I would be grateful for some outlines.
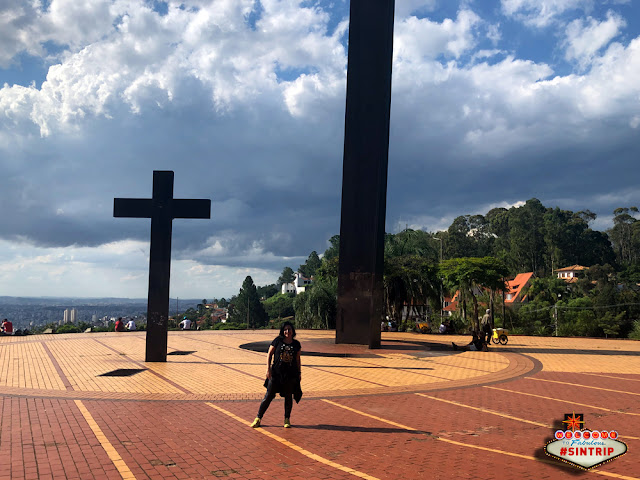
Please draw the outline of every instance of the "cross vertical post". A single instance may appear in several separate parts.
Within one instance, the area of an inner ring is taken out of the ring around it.
[[[168,329],[172,220],[176,218],[210,218],[211,201],[207,199],[196,200],[190,199],[173,199],[174,171],[153,171],[153,190],[151,199],[114,198],[114,217],[151,218],[151,232],[146,344],[145,362],[166,362],[168,339]]]
[[[383,270],[390,113],[393,40],[394,0],[351,0],[350,13],[342,197],[338,278],[338,310],[336,330],[336,343],[367,344],[371,348],[379,348],[381,340],[380,324],[383,319]]]

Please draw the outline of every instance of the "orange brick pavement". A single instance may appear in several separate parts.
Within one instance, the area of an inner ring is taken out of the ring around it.
[[[489,352],[453,352],[450,343],[466,344],[466,337],[384,332],[380,351],[352,345],[334,345],[334,332],[300,331],[298,337],[303,347],[303,400],[293,408],[294,429],[282,429],[282,401],[277,398],[265,416],[261,430],[248,428],[264,393],[265,351],[275,331],[206,331],[198,332],[170,332],[167,363],[144,363],[145,332],[72,334],[0,338],[0,479],[155,479],[224,478],[263,479],[283,476],[289,479],[506,478],[565,478],[573,473],[586,477],[640,478],[637,467],[640,438],[640,342],[619,340],[511,337],[507,346],[493,346]],[[558,463],[545,456],[541,449],[564,413],[584,412],[588,428],[618,430],[630,453],[595,470],[584,473]],[[117,370],[130,371],[132,376],[110,376]]]

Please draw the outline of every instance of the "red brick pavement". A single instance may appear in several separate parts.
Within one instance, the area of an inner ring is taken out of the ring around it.
[[[276,399],[264,418],[263,428],[257,431],[246,426],[256,414],[259,401],[250,394],[228,396],[235,401],[211,400],[211,395],[171,401],[147,401],[131,396],[60,390],[57,398],[38,397],[31,389],[27,398],[16,388],[0,389],[0,479],[209,479],[220,478],[261,479],[284,478],[295,480],[365,478],[385,480],[434,478],[491,479],[560,479],[572,475],[588,478],[640,478],[637,467],[640,448],[640,375],[610,373],[567,373],[534,369],[529,358],[511,351],[512,369],[477,378],[478,384],[452,379],[447,389],[395,388],[357,396],[316,395],[293,407],[293,429],[282,429],[283,401]],[[584,413],[589,429],[616,429],[629,447],[628,454],[591,472],[583,472],[553,461],[541,450],[565,412]],[[92,426],[73,398],[82,398],[82,404],[94,422]]]

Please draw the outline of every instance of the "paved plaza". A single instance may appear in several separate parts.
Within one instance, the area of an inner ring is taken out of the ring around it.
[[[297,338],[303,345],[302,401],[293,408],[291,429],[283,429],[283,400],[275,399],[258,429],[249,428],[265,390],[266,350],[276,334],[275,330],[169,332],[167,363],[144,363],[145,332],[42,335],[0,338],[0,479],[206,479],[223,478],[258,479],[418,479],[422,478],[503,479],[609,478],[640,479],[640,342],[625,340],[554,338],[511,336],[507,345],[493,346],[489,352],[454,352],[450,343],[466,344],[470,337],[384,332],[380,351],[352,345],[334,345],[335,332],[299,330]],[[566,413],[584,413],[587,429],[617,430],[629,453],[587,473],[547,457],[543,450]]]

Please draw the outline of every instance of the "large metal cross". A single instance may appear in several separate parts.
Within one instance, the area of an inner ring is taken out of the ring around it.
[[[387,179],[391,93],[391,75],[393,44],[394,0],[351,0],[350,12],[343,176],[339,258],[338,297],[338,313],[336,329],[336,343],[366,344],[371,348],[379,348],[381,339],[380,323],[383,318],[383,257],[385,226]]]
[[[166,362],[167,352],[167,333],[169,309],[169,295],[172,227],[172,219],[179,218],[210,219],[211,199],[173,199],[174,171],[153,171],[153,190],[151,199],[114,198],[114,217],[151,218],[151,232],[147,324],[145,362]]]

